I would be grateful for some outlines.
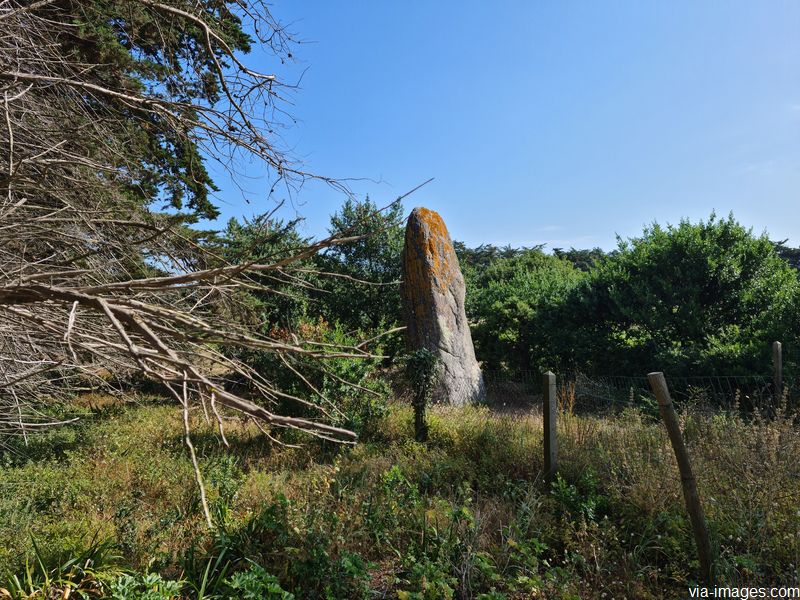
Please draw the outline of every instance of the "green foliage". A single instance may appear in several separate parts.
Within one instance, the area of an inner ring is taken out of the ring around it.
[[[501,592],[500,592],[493,589],[488,592],[480,594],[476,597],[479,600],[507,600],[508,596]]]
[[[133,575],[126,574],[121,576],[112,582],[110,586],[110,597],[114,600],[177,600],[183,587],[183,582],[163,579],[160,574],[152,573]]]
[[[225,526],[231,519],[230,511],[235,501],[244,478],[244,474],[239,467],[237,458],[232,454],[211,457],[203,463],[203,476],[206,484],[213,492],[209,506],[214,521],[221,526]]]
[[[215,59],[225,64],[226,58],[220,49],[213,56],[206,48],[204,29],[188,20],[179,27],[165,26],[163,13],[146,6],[113,1],[79,3],[79,8],[67,9],[76,35],[60,37],[63,55],[88,65],[101,65],[102,68],[88,69],[80,75],[86,83],[121,90],[149,90],[177,100],[173,109],[190,120],[194,114],[192,104],[214,105],[221,100],[221,92]],[[219,213],[210,200],[209,192],[217,190],[206,169],[198,138],[175,130],[168,111],[141,111],[132,104],[95,94],[92,100],[92,115],[128,115],[129,121],[119,120],[119,139],[127,142],[119,147],[120,164],[131,170],[132,183],[126,193],[146,205],[156,201],[164,201],[176,210],[187,208],[197,216],[214,219]],[[235,2],[201,2],[214,34],[235,51],[248,52],[251,47],[251,38],[243,31],[241,20],[232,9]],[[63,7],[54,7],[52,17],[58,22],[64,18]],[[178,2],[176,8],[192,11],[192,3]]]
[[[426,411],[435,390],[436,384],[441,374],[441,366],[438,356],[426,348],[421,348],[404,357],[406,375],[412,391],[412,404],[415,415],[415,436],[418,441],[423,442],[427,440],[428,433],[425,418]]]
[[[338,246],[325,258],[308,259],[294,264],[297,271],[285,280],[276,274],[254,277],[272,292],[248,292],[246,298],[247,314],[236,315],[237,320],[259,330],[271,339],[294,344],[301,340],[309,352],[334,347],[354,348],[377,333],[371,329],[349,329],[354,323],[352,308],[363,300],[371,306],[388,306],[384,297],[392,288],[365,286],[370,290],[381,290],[379,296],[362,298],[359,290],[352,290],[353,282],[335,277],[325,277],[317,272],[321,269],[328,269],[335,274],[377,279],[389,277],[387,258],[380,259],[386,252],[386,237],[377,230],[362,227],[355,235],[371,232],[376,235],[351,245]],[[262,374],[266,374],[291,395],[309,400],[311,404],[330,413],[332,423],[362,433],[384,412],[388,385],[378,372],[381,360],[368,357],[357,358],[358,350],[344,351],[352,356],[336,356],[328,359],[306,356],[282,358],[270,352],[239,351],[240,357]],[[225,233],[216,240],[222,255],[230,262],[271,262],[290,255],[310,242],[297,233],[296,222],[283,223],[264,216],[241,224],[231,219]],[[289,399],[282,399],[279,411],[296,416],[315,416],[314,408]],[[373,354],[381,355],[385,349],[382,339],[366,348]],[[348,203],[342,211],[354,219],[350,211],[363,212],[365,206]],[[320,316],[313,320],[308,314],[328,311],[336,319],[330,323]],[[321,287],[330,293],[318,294],[308,290]],[[373,261],[369,257],[374,250],[379,257]],[[399,262],[392,268],[399,269]]]
[[[552,257],[538,249],[459,248],[468,286],[466,306],[478,359],[490,370],[519,371],[557,369],[632,376],[659,369],[673,375],[754,374],[769,370],[771,341],[780,340],[786,349],[800,347],[800,287],[796,270],[779,255],[794,256],[786,248],[741,226],[732,216],[722,220],[713,215],[706,221],[664,227],[655,224],[645,229],[641,237],[619,242],[618,249],[606,255],[598,250],[555,250]],[[796,368],[790,352],[786,352],[785,371],[790,374]]]
[[[787,240],[777,242],[773,242],[777,254],[791,266],[800,275],[800,248],[796,248],[787,246],[785,244]]]
[[[509,245],[500,247],[490,244],[483,244],[474,248],[467,247],[463,242],[454,241],[453,245],[458,258],[461,269],[464,273],[474,270],[480,272],[485,270],[500,260],[512,259],[530,253],[535,253],[543,250],[543,245],[536,246],[532,248],[514,248]]]
[[[310,405],[299,403],[291,399],[283,400],[280,409],[282,413],[298,416],[308,416],[319,410],[328,411],[331,424],[349,428],[358,433],[365,433],[385,412],[389,389],[388,383],[379,370],[381,359],[358,355],[358,351],[351,351],[349,356],[333,355],[329,359],[302,355],[291,358],[291,369],[279,358],[272,354],[256,354],[252,363],[263,373],[270,373],[272,377],[287,393],[307,399]],[[313,322],[303,320],[294,329],[309,351],[318,351],[322,344],[355,349],[366,336],[363,332],[348,333],[341,324],[331,325],[321,319]],[[291,341],[292,329],[273,328],[270,333],[271,339]],[[380,355],[382,348],[378,342],[368,348],[374,355]]]
[[[401,276],[401,256],[403,245],[403,207],[399,202],[382,211],[368,198],[362,202],[348,199],[338,212],[332,215],[330,233],[363,238],[344,244],[337,244],[314,256],[294,263],[291,279],[276,273],[254,278],[274,292],[251,294],[251,315],[245,315],[247,323],[262,327],[266,332],[272,326],[295,327],[302,319],[321,317],[331,323],[339,323],[348,332],[360,331],[372,335],[396,325],[400,317],[399,283]],[[213,238],[210,243],[226,261],[233,263],[270,263],[288,256],[310,244],[311,240],[300,235],[297,230],[298,221],[283,222],[264,215],[241,223],[231,218],[225,231]]]
[[[675,374],[746,374],[763,372],[769,363],[769,343],[781,339],[787,346],[794,347],[800,334],[797,314],[800,303],[800,287],[794,270],[778,257],[772,244],[765,235],[758,237],[730,217],[722,220],[713,215],[707,221],[694,224],[684,220],[677,226],[651,226],[638,238],[620,242],[618,252],[600,263],[581,287],[572,294],[565,311],[565,329],[572,331],[570,342],[585,354],[584,364],[592,370],[626,374],[660,370]]]
[[[467,270],[468,290],[466,308],[477,356],[489,370],[529,371],[553,368],[554,342],[561,333],[563,328],[559,312],[567,297],[585,276],[569,262],[546,254],[539,249],[529,249],[509,257],[495,260],[482,270]]]
[[[419,562],[411,558],[409,567],[407,567],[407,579],[403,582],[414,591],[399,590],[397,595],[400,600],[453,600],[457,581],[444,567],[435,561],[425,560]]]
[[[244,522],[218,532],[206,561],[206,565],[214,565],[213,574],[208,566],[202,575],[206,580],[205,587],[213,589],[231,589],[230,597],[291,599],[295,596],[284,591],[286,586],[302,598],[325,598],[331,600],[342,598],[358,599],[367,597],[367,564],[357,553],[337,549],[335,539],[330,535],[331,520],[337,518],[318,508],[304,512],[280,494],[274,501],[261,506],[258,512]],[[209,581],[209,576],[224,577],[229,568],[236,571],[222,585]],[[187,557],[194,580],[200,572],[192,566],[199,560],[191,552]]]
[[[232,219],[228,222],[226,229],[212,240],[213,246],[226,261],[233,264],[270,264],[293,255],[310,244],[310,240],[301,236],[297,230],[298,221],[285,222],[262,215],[249,220],[239,221]],[[253,275],[256,281],[266,289],[247,293],[248,314],[237,314],[238,321],[266,332],[273,326],[292,327],[308,314],[309,298],[306,290],[296,284],[296,280],[289,281],[272,274],[263,276]],[[295,262],[292,267],[300,269],[309,268],[313,265],[309,260]],[[301,273],[294,276],[311,284],[314,279],[309,275]]]
[[[107,541],[92,540],[85,550],[66,556],[60,555],[56,557],[51,553],[43,553],[36,541],[32,540],[32,556],[26,562],[22,577],[14,573],[5,584],[12,598],[23,599],[61,595],[63,590],[75,591],[79,596],[86,597],[102,593],[105,581],[113,581],[120,576],[119,562],[122,558],[116,554],[114,545]]]
[[[320,270],[332,274],[321,279],[320,284],[325,293],[318,296],[322,311],[328,320],[342,323],[347,330],[367,330],[386,329],[396,324],[401,317],[399,282],[401,278],[401,257],[404,241],[403,208],[398,201],[382,212],[368,197],[362,202],[348,199],[339,211],[331,216],[330,233],[350,236],[366,236],[353,242],[334,246],[317,256],[315,260]]]
[[[11,572],[0,584],[17,598],[60,597],[68,584],[74,596],[111,597],[112,585],[132,597],[149,592],[159,599],[179,588],[181,596],[226,600],[249,594],[299,599],[365,599],[374,596],[419,598],[592,597],[599,590],[617,598],[684,598],[686,581],[696,578],[693,539],[672,457],[661,452],[667,443],[663,426],[634,409],[608,417],[564,415],[560,431],[561,477],[550,489],[541,482],[541,419],[534,414],[498,415],[485,408],[433,407],[429,414],[430,440],[425,445],[410,441],[411,406],[394,404],[369,441],[334,456],[311,444],[302,449],[269,447],[254,424],[226,422],[230,450],[222,448],[202,414],[193,414],[193,431],[211,505],[227,505],[214,533],[207,530],[199,507],[190,459],[183,450],[181,416],[167,406],[141,403],[98,414],[57,461],[3,462],[0,471],[0,573]],[[682,421],[714,543],[721,581],[737,586],[792,584],[800,545],[796,500],[798,439],[795,419],[783,413],[771,421],[686,411]],[[36,549],[27,533],[36,532]]]
[[[253,563],[248,570],[235,573],[230,579],[228,586],[231,591],[230,597],[246,600],[294,600],[295,596],[282,588],[277,578],[270,574],[257,564]]]
[[[572,248],[565,250],[558,248],[553,248],[553,255],[557,257],[568,261],[581,271],[588,272],[607,255],[602,249],[596,247],[592,249],[578,249]]]
[[[598,483],[592,471],[586,471],[577,484],[568,483],[559,474],[552,485],[551,493],[556,501],[563,505],[574,516],[591,521],[595,521],[602,517],[604,512],[607,508],[607,500],[598,491]]]
[[[473,590],[483,588],[487,581],[495,582],[500,580],[491,556],[477,547],[478,526],[472,504],[472,491],[466,483],[460,486],[454,503],[428,510],[422,523],[413,523],[413,527],[423,530],[422,539],[417,542],[413,539],[404,552],[402,573],[396,582],[401,585],[397,596],[418,600],[447,600],[456,597],[469,597],[475,594]],[[389,473],[393,478],[408,482],[395,466]],[[421,507],[425,506],[424,499],[417,495],[411,495],[410,500]],[[427,513],[432,513],[430,520]]]
[[[405,357],[403,361],[405,365],[407,378],[411,386],[412,390],[417,402],[424,406],[431,399],[435,385],[440,374],[441,365],[437,355],[426,348],[421,348],[411,353]]]

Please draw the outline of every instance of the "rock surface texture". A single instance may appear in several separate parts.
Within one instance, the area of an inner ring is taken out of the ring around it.
[[[477,402],[485,397],[485,388],[481,372],[476,358],[464,307],[465,283],[454,248],[446,227],[439,214],[429,209],[418,207],[413,210],[407,222],[403,255],[403,279],[402,292],[407,329],[406,342],[411,351],[426,347],[440,358],[442,372],[432,401],[459,405]]]

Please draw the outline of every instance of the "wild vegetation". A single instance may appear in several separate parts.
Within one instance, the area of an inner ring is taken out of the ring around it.
[[[198,408],[189,415],[214,529],[206,526],[190,457],[185,453],[183,420],[159,394],[132,387],[120,396],[78,394],[57,407],[54,417],[80,417],[80,422],[28,439],[7,439],[2,455],[0,507],[1,566],[11,598],[46,597],[68,587],[89,597],[144,598],[488,598],[684,597],[687,584],[698,579],[698,567],[670,444],[650,400],[631,396],[632,405],[621,412],[575,414],[574,389],[561,387],[560,476],[550,487],[542,481],[541,414],[533,407],[430,408],[422,436],[415,415],[414,373],[405,395],[403,370],[422,359],[405,356],[391,339],[377,348],[386,358],[338,357],[305,365],[311,384],[330,400],[331,423],[359,432],[359,444],[349,448],[290,431],[265,433],[256,422],[223,411],[226,448],[215,423]],[[649,281],[626,273],[665,246],[685,257],[684,243],[733,230],[742,245],[696,244],[711,251],[722,277],[749,260],[755,281],[736,281],[743,301],[757,302],[748,289],[782,291],[790,303],[798,275],[777,256],[766,238],[757,238],[731,220],[646,230],[644,236],[583,270],[540,249],[507,250],[482,265],[472,257],[487,250],[461,247],[479,358],[511,373],[526,366],[519,353],[537,357],[542,368],[562,359],[546,344],[571,302],[586,302],[596,290],[614,289],[617,310],[643,316],[645,305],[619,284],[607,289],[597,283],[613,275],[619,281]],[[711,531],[718,581],[733,585],[796,583],[800,557],[799,476],[795,457],[800,445],[791,397],[771,416],[712,405],[698,389],[691,403],[681,405],[681,424],[693,460]],[[397,324],[390,311],[376,319],[374,327],[354,323],[351,305],[341,320],[322,286],[288,295],[249,294],[249,317],[277,339],[298,333],[306,340],[351,345]],[[292,227],[267,220],[243,224],[232,222],[216,243],[222,253],[270,252],[272,247],[302,243]],[[359,276],[347,285],[393,284],[395,275],[378,260],[350,263],[339,256],[307,259],[303,272],[311,283],[325,263]],[[385,243],[378,256],[397,257],[398,248],[384,242],[401,228],[394,216],[354,245],[353,256]],[[752,319],[748,335],[726,349],[732,365],[744,366],[742,350],[770,340]],[[678,311],[650,312],[654,319],[675,318],[672,331],[696,335],[697,347],[712,347],[717,341],[702,339],[702,327],[691,332]],[[250,350],[238,358],[261,372],[279,372],[272,355]],[[605,327],[626,330],[597,310],[593,326],[587,315],[577,335],[595,336]],[[731,302],[727,313],[705,315],[711,332],[726,317],[747,324],[738,302]],[[652,278],[648,299],[669,303],[669,279]],[[633,343],[620,354],[637,374],[648,368]],[[303,418],[311,408],[288,399],[278,405],[282,413]],[[652,330],[642,316],[629,327],[630,335]],[[298,381],[275,379],[291,393]],[[682,259],[676,259],[671,273],[683,273]],[[712,371],[718,364],[707,360],[698,365]],[[381,293],[396,294],[396,286],[386,285]],[[706,290],[722,284],[706,278]]]
[[[405,209],[399,200],[386,207],[350,196],[331,217],[328,238],[310,239],[271,212],[209,232],[202,220],[218,215],[207,161],[258,160],[290,195],[311,175],[281,150],[275,132],[288,89],[274,74],[258,74],[241,61],[259,43],[280,63],[291,58],[291,37],[263,3],[131,0],[12,2],[0,3],[0,78],[5,126],[0,131],[0,367],[0,598],[305,598],[348,599],[681,598],[699,574],[674,458],[652,402],[632,389],[625,409],[603,412],[582,402],[567,384],[560,389],[560,474],[551,485],[542,481],[542,426],[535,385],[523,388],[528,402],[511,408],[502,388],[493,390],[490,404],[459,409],[428,405],[436,357],[403,345],[399,285]],[[762,414],[740,389],[721,406],[696,388],[678,408],[710,528],[717,581],[728,585],[797,584],[800,577],[800,439],[795,419],[800,303],[797,250],[746,229],[731,216],[649,228],[614,251],[455,245],[467,284],[466,307],[477,355],[485,371],[520,386],[545,370],[593,375],[766,375],[770,370],[769,343],[783,341],[787,387]]]
[[[800,293],[797,271],[782,258],[766,235],[757,236],[730,216],[722,219],[712,215],[707,221],[664,226],[653,224],[638,238],[620,241],[616,251],[586,261],[584,253],[547,255],[540,249],[525,250],[493,260],[483,269],[466,268],[473,291],[468,307],[480,356],[494,368],[525,369],[551,368],[620,375],[641,375],[657,369],[675,375],[731,375],[769,372],[771,341],[780,340],[788,347],[797,348]],[[786,367],[794,370],[794,357]]]
[[[438,407],[430,414],[428,442],[415,442],[411,406],[395,401],[351,450],[307,439],[300,447],[279,447],[269,441],[252,422],[231,421],[226,428],[230,451],[221,446],[216,429],[196,413],[192,418],[215,526],[212,532],[205,526],[190,462],[183,447],[180,415],[158,399],[139,398],[136,404],[99,396],[80,399],[85,414],[81,424],[32,439],[27,449],[20,444],[4,455],[0,504],[0,561],[6,573],[4,586],[13,598],[51,597],[70,586],[88,597],[141,598],[203,597],[208,598],[569,598],[604,597],[683,598],[698,569],[674,460],[662,426],[651,412],[633,408],[615,416],[579,416],[562,411],[560,476],[549,489],[540,479],[542,464],[540,417],[531,412],[500,414],[481,407],[457,410]],[[734,586],[796,582],[800,537],[796,498],[800,490],[796,457],[800,447],[795,423],[783,413],[771,421],[697,409],[684,411],[681,418],[710,525],[719,581]]]

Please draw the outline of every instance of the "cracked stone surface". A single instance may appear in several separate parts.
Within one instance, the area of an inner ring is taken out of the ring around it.
[[[456,254],[445,224],[439,214],[429,209],[418,207],[412,211],[407,223],[403,256],[403,279],[402,292],[405,316],[407,345],[410,351],[426,348],[435,353],[441,361],[442,372],[438,386],[434,394],[434,401],[460,405],[477,402],[485,397],[485,388],[479,365],[476,358],[464,307],[465,285]]]

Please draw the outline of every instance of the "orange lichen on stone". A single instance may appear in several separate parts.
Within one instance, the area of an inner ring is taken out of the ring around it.
[[[447,229],[441,216],[430,209],[419,207],[413,210],[407,222],[403,255],[403,282],[401,288],[406,326],[406,342],[411,351],[424,348],[436,353],[442,364],[442,375],[435,394],[436,400],[460,404],[481,399],[485,392],[482,376],[475,355],[464,307],[465,287],[458,260]]]
[[[407,233],[407,249],[410,243],[414,245],[415,240],[409,240],[408,237],[417,237],[417,241],[421,232],[425,245],[425,249],[415,248],[416,252],[410,253],[407,259],[414,260],[420,260],[427,264],[434,281],[440,292],[444,291],[454,278],[455,269],[458,269],[457,261],[446,225],[440,215],[436,211],[421,207],[415,210],[420,227],[423,231],[417,232],[416,236],[409,235],[410,229]],[[410,269],[411,272],[419,273],[418,269]]]

